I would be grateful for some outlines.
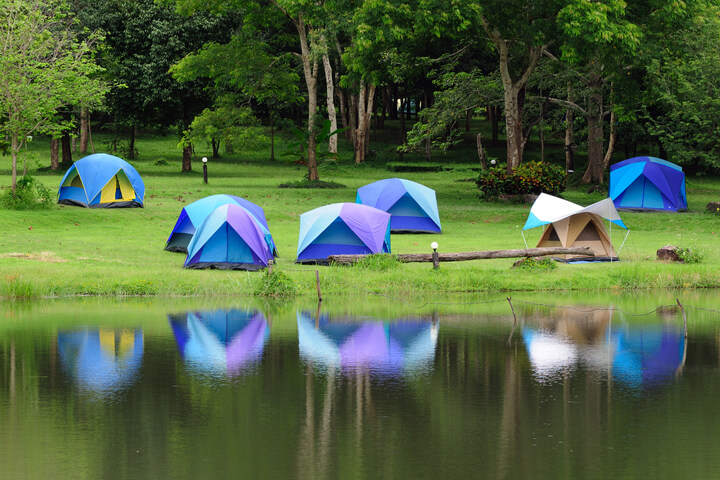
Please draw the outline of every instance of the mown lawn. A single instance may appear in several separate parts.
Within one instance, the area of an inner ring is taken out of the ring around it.
[[[354,201],[356,188],[376,180],[397,176],[424,184],[436,190],[443,229],[442,235],[392,235],[393,253],[430,253],[430,243],[437,240],[441,253],[525,247],[520,233],[530,206],[482,202],[477,197],[477,188],[471,180],[477,175],[474,149],[460,148],[446,156],[438,153],[431,161],[446,164],[447,171],[424,173],[387,171],[385,161],[398,161],[391,145],[380,143],[373,161],[359,168],[353,165],[347,144],[339,162],[321,166],[321,178],[346,185],[338,189],[280,189],[277,185],[302,179],[307,170],[285,155],[271,162],[266,145],[209,160],[209,184],[203,184],[200,157],[210,155],[203,145],[197,149],[192,173],[180,174],[180,154],[173,136],[146,135],[138,139],[139,160],[132,162],[145,180],[146,201],[144,209],[87,209],[57,205],[42,211],[0,211],[0,296],[13,297],[89,294],[116,295],[251,295],[262,289],[263,273],[183,270],[184,255],[162,250],[183,206],[210,194],[227,193],[242,196],[263,207],[279,252],[277,269],[287,274],[299,295],[315,295],[315,270],[319,270],[324,294],[351,294],[360,292],[409,293],[590,290],[720,287],[720,216],[705,211],[707,202],[720,200],[720,178],[690,177],[687,181],[689,212],[679,214],[661,213],[622,213],[630,232],[620,254],[622,262],[610,264],[559,265],[555,270],[533,271],[511,269],[514,259],[445,263],[435,272],[429,264],[403,264],[384,270],[362,269],[355,267],[320,267],[295,265],[300,213],[329,203]],[[62,174],[36,170],[49,163],[48,141],[36,139],[29,150],[30,172],[56,193]],[[706,258],[700,264],[667,264],[654,259],[657,248],[670,244],[702,250]],[[587,194],[582,187],[568,190],[563,197],[580,204],[589,204],[603,198],[601,193]],[[0,186],[10,185],[9,157],[4,157],[0,166]],[[619,228],[612,228],[613,242],[618,249],[626,233]],[[541,232],[539,228],[526,233],[529,246],[534,246]],[[104,137],[95,135],[96,151],[103,151]],[[418,155],[406,155],[404,161],[422,161]],[[283,152],[282,140],[276,151]]]

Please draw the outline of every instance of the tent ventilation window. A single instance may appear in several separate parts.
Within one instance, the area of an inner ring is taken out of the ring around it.
[[[576,240],[579,241],[593,241],[599,239],[599,235],[597,229],[592,222],[589,222],[578,236]]]

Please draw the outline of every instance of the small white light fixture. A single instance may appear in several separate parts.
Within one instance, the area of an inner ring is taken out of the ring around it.
[[[496,160],[494,159],[493,159],[490,161],[491,165],[495,165],[496,164]]]
[[[203,157],[202,159],[202,163],[206,164],[208,160],[207,157]]]
[[[433,250],[437,250],[438,246],[438,243],[437,242],[433,242],[431,243],[431,247]]]
[[[568,173],[574,173],[574,170],[568,170]]]

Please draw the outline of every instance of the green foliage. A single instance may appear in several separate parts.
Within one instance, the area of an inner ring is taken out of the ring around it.
[[[5,276],[5,278],[0,280],[0,298],[7,299],[27,299],[42,297],[42,292],[38,285],[32,282],[13,275],[11,276]]]
[[[353,267],[360,270],[379,271],[385,271],[395,269],[400,265],[395,255],[389,254],[371,254],[373,255],[368,255],[362,258],[353,265]]]
[[[515,263],[514,268],[525,271],[544,271],[553,270],[557,268],[557,264],[552,258],[546,257],[527,257]]]
[[[480,197],[485,199],[494,198],[501,194],[538,194],[542,192],[555,195],[565,190],[566,186],[566,175],[563,168],[543,162],[525,162],[517,167],[511,174],[507,174],[505,166],[494,167],[481,172],[476,183],[480,191]]]
[[[706,251],[700,248],[681,247],[675,248],[675,252],[683,263],[692,264],[702,263],[706,256]]]
[[[285,273],[276,268],[271,271],[268,269],[262,277],[260,281],[255,288],[254,294],[258,296],[287,297],[291,297],[297,295],[297,287],[291,278]]]
[[[9,188],[0,199],[0,203],[3,207],[15,210],[24,210],[47,209],[54,203],[55,198],[48,188],[32,176],[27,175],[17,180],[16,190],[14,195]]]
[[[311,132],[306,130],[295,127],[291,127],[291,131],[296,140],[288,144],[288,151],[283,154],[285,156],[293,156],[298,158],[298,161],[303,162],[307,161],[306,153],[308,148]],[[344,131],[344,128],[331,131],[331,121],[326,118],[315,132],[315,140],[317,148],[316,158],[320,161],[336,156],[336,155],[319,147],[326,144],[330,137]]]

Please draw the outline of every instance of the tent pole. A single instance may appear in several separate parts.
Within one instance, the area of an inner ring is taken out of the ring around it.
[[[526,251],[528,248],[528,246],[525,238],[524,235],[523,231],[521,229],[521,233],[525,246]]]
[[[628,235],[629,235],[629,229],[628,229],[624,239],[622,243],[620,248],[617,253],[619,257],[619,254],[622,249],[624,245]]]
[[[612,248],[612,226],[613,222],[611,221],[609,221],[609,235],[611,246]],[[612,255],[610,255],[610,261],[612,264],[612,259],[613,259]]]

